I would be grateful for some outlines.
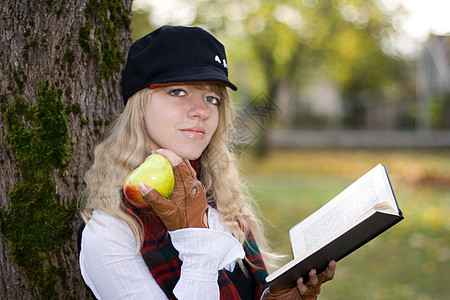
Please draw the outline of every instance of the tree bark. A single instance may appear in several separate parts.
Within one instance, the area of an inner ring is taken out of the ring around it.
[[[76,242],[77,227],[82,223],[77,213],[77,205],[83,190],[83,175],[91,165],[93,148],[102,137],[105,127],[123,108],[120,79],[127,52],[131,42],[131,0],[90,0],[68,1],[56,0],[34,1],[3,0],[0,9],[0,238],[0,299],[88,299],[93,297],[83,283],[79,269]]]

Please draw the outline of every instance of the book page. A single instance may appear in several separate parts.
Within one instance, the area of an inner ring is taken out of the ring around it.
[[[294,258],[298,257],[318,244],[329,236],[338,231],[361,215],[375,206],[383,202],[389,202],[391,206],[395,206],[395,201],[393,198],[389,184],[386,178],[385,168],[380,164],[374,168],[356,181],[317,211],[291,229],[289,233],[291,241]]]

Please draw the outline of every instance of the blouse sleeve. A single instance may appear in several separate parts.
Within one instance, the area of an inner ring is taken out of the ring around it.
[[[95,211],[94,216],[95,220],[90,220],[83,231],[80,258],[80,267],[82,276],[86,283],[91,289],[97,299],[149,299],[166,300],[167,298],[163,291],[158,285],[149,271],[142,257],[141,253],[137,251],[137,243],[134,235],[132,231],[126,223],[103,212]]]
[[[220,294],[218,282],[218,271],[228,266],[239,258],[244,259],[245,253],[241,244],[229,233],[214,229],[196,228],[187,228],[168,232],[172,239],[173,246],[178,250],[180,260],[182,261],[180,278],[173,291],[177,299],[207,299],[216,300],[220,299]]]
[[[82,236],[80,258],[80,269],[84,280],[98,299],[146,299],[167,300],[166,295],[157,283],[148,269],[140,253],[137,249],[137,243],[133,232],[125,222],[103,212],[95,211],[92,219],[88,223],[83,231]],[[180,279],[175,287],[174,292],[178,299],[219,299],[218,270],[225,268],[232,271],[238,258],[244,258],[245,254],[241,244],[233,237],[230,231],[220,223],[217,211],[210,209],[210,229],[196,228],[187,228],[169,232],[174,246],[179,252],[179,256],[182,262]]]

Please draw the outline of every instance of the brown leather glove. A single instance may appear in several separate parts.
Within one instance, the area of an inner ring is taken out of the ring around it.
[[[183,159],[181,163],[173,168],[175,183],[172,195],[167,199],[165,198],[155,190],[152,190],[142,197],[149,204],[162,220],[169,231],[171,231],[183,228],[194,227],[208,228],[207,212],[208,208],[205,189],[203,185],[197,178],[194,170],[187,159]]]
[[[309,288],[303,293],[300,292],[298,287],[280,286],[271,286],[268,292],[265,293],[262,300],[316,300],[320,292],[321,288],[321,284],[334,278],[333,276],[329,277],[322,274],[317,274],[318,280],[317,285],[313,286],[308,282],[304,285]]]
[[[267,292],[263,296],[262,300],[274,300],[278,299],[283,300],[304,300],[301,296],[297,287],[275,286],[271,286]]]

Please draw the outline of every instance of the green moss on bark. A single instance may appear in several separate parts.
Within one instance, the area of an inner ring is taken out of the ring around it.
[[[13,73],[13,77],[16,84],[17,90],[17,91],[19,94],[23,94],[25,86],[26,81],[26,77],[25,73],[19,64],[18,66],[17,64],[16,69]]]
[[[128,29],[130,25],[130,16],[124,12],[124,7],[122,1],[118,0],[90,0],[87,4],[84,12],[86,20],[85,25],[80,28],[78,34],[78,41],[85,54],[89,56],[93,56],[97,59],[101,67],[100,76],[100,80],[110,77],[120,71],[125,59],[124,55],[121,51],[118,38],[120,29],[124,27]],[[92,24],[96,24],[95,29]]]
[[[63,173],[71,159],[72,153],[70,133],[64,105],[62,101],[62,90],[47,82],[43,82],[38,92],[36,104],[30,103],[19,97],[15,98],[4,113],[4,118],[7,135],[4,140],[5,144],[9,145],[14,156],[18,179],[8,194],[10,202],[10,206],[8,210],[0,208],[0,228],[7,240],[10,253],[15,264],[19,266],[30,281],[36,288],[43,299],[57,299],[57,294],[55,286],[59,284],[65,287],[65,271],[58,267],[57,258],[62,253],[63,245],[72,239],[73,229],[71,225],[76,211],[76,201],[69,201],[61,198],[56,189],[55,175],[64,180]],[[63,202],[70,202],[67,207]]]

